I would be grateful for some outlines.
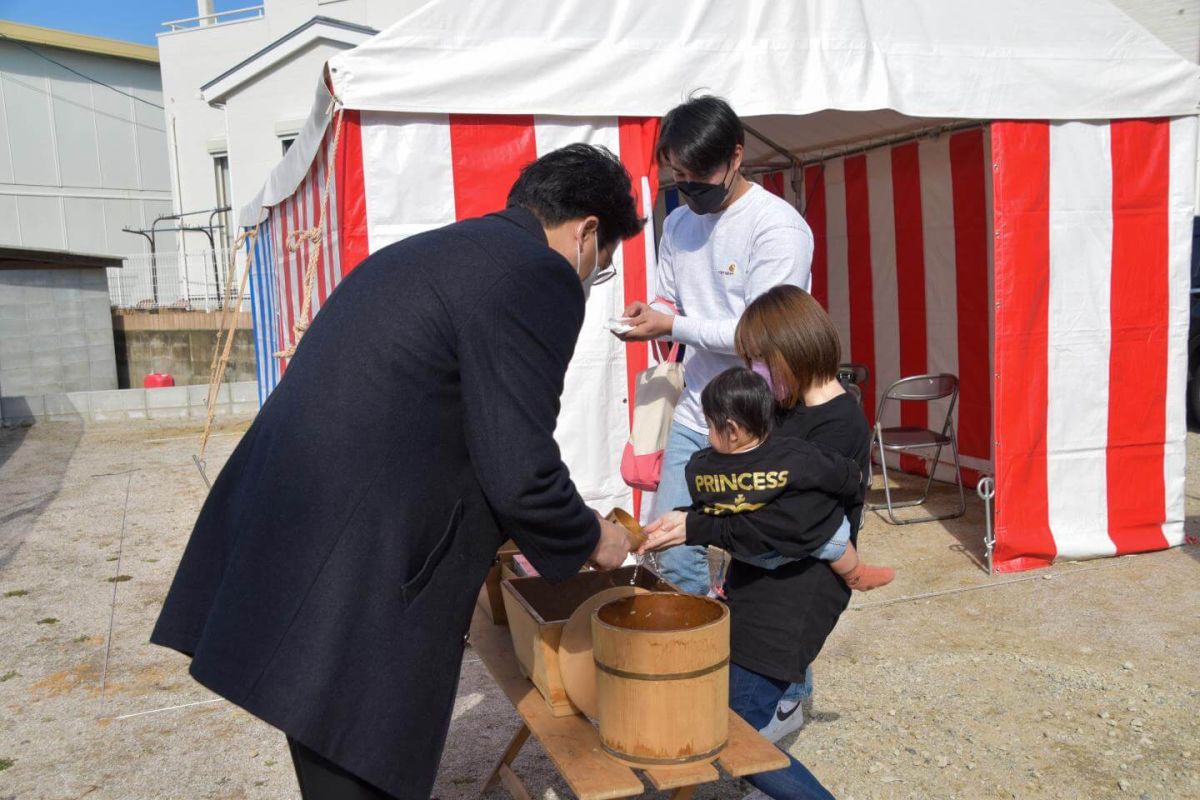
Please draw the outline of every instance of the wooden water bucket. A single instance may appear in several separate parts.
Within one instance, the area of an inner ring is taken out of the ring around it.
[[[502,595],[515,652],[521,672],[532,681],[544,697],[554,716],[570,716],[579,712],[571,702],[561,677],[558,661],[558,650],[565,625],[574,611],[590,597],[606,589],[617,586],[630,586],[636,572],[637,586],[643,589],[661,592],[674,588],[647,567],[637,571],[631,566],[609,572],[583,572],[553,586],[542,577],[515,577],[501,580]]]
[[[704,597],[662,592],[627,597],[601,606],[592,617],[593,649],[596,667],[599,732],[604,750],[619,761],[637,767],[687,764],[715,760],[728,741],[729,610],[723,604]]]

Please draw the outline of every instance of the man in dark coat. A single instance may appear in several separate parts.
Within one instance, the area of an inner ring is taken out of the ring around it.
[[[564,376],[583,322],[586,291],[620,242],[640,230],[628,174],[611,152],[574,144],[545,156],[522,170],[505,211],[413,237],[372,254],[340,284],[303,338],[284,376],[214,483],[188,544],[150,641],[188,654],[195,680],[288,734],[303,797],[429,798],[451,717],[465,638],[478,591],[501,543],[510,535],[538,570],[551,581],[565,579],[589,561],[604,569],[617,567],[629,551],[624,533],[584,506],[553,439]]]

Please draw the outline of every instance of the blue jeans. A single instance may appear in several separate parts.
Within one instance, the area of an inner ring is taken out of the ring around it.
[[[839,528],[834,535],[811,555],[815,558],[828,562],[836,561],[844,555],[850,541],[850,524],[848,519],[844,518]],[[734,556],[740,561],[754,565],[764,569],[772,570],[789,563],[800,560],[784,556],[773,549],[764,554],[756,556]]]
[[[814,689],[813,684],[813,671],[811,665],[806,668],[805,675],[805,679],[803,683],[794,683],[789,685],[782,699],[787,701],[792,704],[809,700],[812,698]]]
[[[706,434],[694,431],[676,422],[672,426],[665,449],[659,487],[655,495],[653,515],[655,519],[677,508],[691,505],[692,501],[686,482],[684,470],[692,455],[709,444]],[[680,545],[656,554],[662,576],[685,592],[702,595],[710,590],[710,580],[705,547]]]
[[[770,721],[777,705],[789,687],[789,683],[784,680],[776,680],[731,663],[730,668],[730,707],[753,728],[760,729]],[[805,766],[789,754],[790,766],[779,770],[753,775],[746,778],[757,789],[775,800],[833,800],[833,796]]]

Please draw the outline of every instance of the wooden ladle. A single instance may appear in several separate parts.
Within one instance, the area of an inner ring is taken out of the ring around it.
[[[647,541],[648,537],[643,531],[641,525],[632,515],[620,508],[613,508],[605,519],[626,529],[631,551],[635,551]]]

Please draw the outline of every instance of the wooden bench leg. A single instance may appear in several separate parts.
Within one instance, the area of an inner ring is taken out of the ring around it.
[[[502,782],[509,791],[519,800],[528,800],[528,795],[520,781],[511,769],[511,765],[528,739],[531,732],[528,726],[523,724],[519,730],[515,733],[504,754],[483,787],[482,793],[486,794]],[[514,785],[519,788],[519,792],[514,790]]]
[[[671,796],[672,800],[690,800],[698,786],[693,785],[678,788]]]
[[[510,766],[506,764],[502,764],[498,769],[501,782],[515,800],[531,800],[530,796],[521,780],[512,770]]]

